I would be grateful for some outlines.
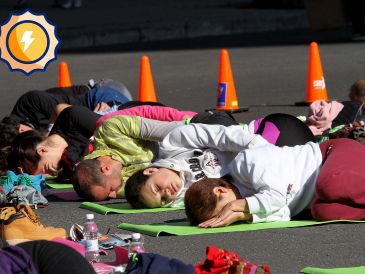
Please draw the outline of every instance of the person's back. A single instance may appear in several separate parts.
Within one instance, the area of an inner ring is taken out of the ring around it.
[[[319,145],[315,143],[309,142],[307,144],[290,147],[279,147],[269,144],[264,146],[256,147],[240,152],[234,160],[228,166],[225,175],[230,175],[233,179],[232,183],[237,187],[241,195],[246,198],[253,217],[254,222],[264,218],[278,218],[290,220],[290,216],[295,216],[309,205],[313,198],[315,182],[318,176],[322,160],[322,155]],[[278,210],[272,217],[270,214]]]

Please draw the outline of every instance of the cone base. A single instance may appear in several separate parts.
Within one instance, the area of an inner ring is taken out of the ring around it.
[[[241,107],[236,109],[217,109],[219,108],[208,109],[205,111],[215,110],[226,111],[224,112],[231,113],[238,113],[245,112],[249,111],[249,106],[243,106],[245,107]]]
[[[308,106],[312,103],[311,102],[303,101],[299,101],[301,102],[295,102],[295,106]]]

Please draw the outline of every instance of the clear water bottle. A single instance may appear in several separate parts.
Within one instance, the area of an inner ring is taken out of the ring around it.
[[[94,220],[94,214],[86,214],[86,218],[87,220],[84,226],[84,237],[86,248],[85,258],[91,263],[98,262],[100,261],[99,247],[98,236],[98,229],[96,224]]]
[[[133,233],[132,235],[132,239],[129,245],[128,254],[129,259],[134,253],[141,253],[145,252],[145,250],[143,244],[143,239],[140,233]]]

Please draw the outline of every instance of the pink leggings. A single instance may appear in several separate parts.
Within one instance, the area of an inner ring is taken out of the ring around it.
[[[318,220],[334,220],[338,219],[359,220],[365,219],[365,147],[356,141],[349,139],[333,139],[320,144],[323,157],[322,167],[316,185],[314,199],[311,208],[313,217]]]

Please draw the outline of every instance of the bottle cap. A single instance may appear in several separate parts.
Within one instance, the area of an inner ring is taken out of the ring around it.
[[[113,272],[111,273],[116,274],[121,274],[125,272],[126,268],[125,266],[121,265],[119,266],[117,266],[113,267]]]
[[[132,239],[140,240],[139,239],[141,238],[141,234],[139,233],[132,233]]]
[[[88,213],[90,214],[86,214],[86,218],[87,220],[91,220],[94,219],[94,214],[92,213]]]

